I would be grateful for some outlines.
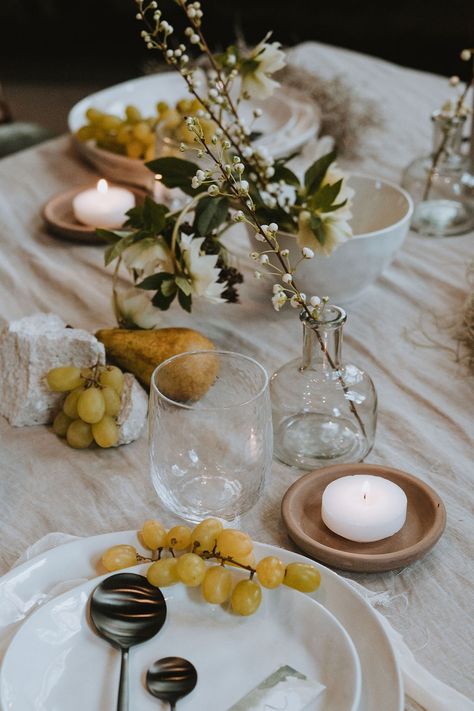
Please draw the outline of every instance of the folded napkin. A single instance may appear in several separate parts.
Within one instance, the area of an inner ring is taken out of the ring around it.
[[[417,704],[416,709],[424,709],[424,711],[474,711],[474,702],[436,678],[417,661],[400,634],[393,628],[384,615],[377,610],[376,606],[384,603],[384,594],[376,593],[354,581],[346,579],[348,583],[372,605],[390,640],[397,656],[403,678],[407,710],[416,708],[410,704],[410,699]],[[10,637],[16,630],[13,624],[25,618],[37,606],[62,593],[82,583],[83,579],[67,580],[47,593],[40,593],[27,609],[18,607],[19,600],[2,599],[0,607],[0,647],[4,647]],[[28,548],[16,562],[15,567],[52,548],[77,539],[78,537],[60,533],[50,533]]]

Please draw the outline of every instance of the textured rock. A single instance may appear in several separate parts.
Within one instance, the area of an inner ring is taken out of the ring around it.
[[[57,316],[52,314],[36,314],[5,325],[0,332],[0,412],[12,425],[21,426],[44,424],[51,422],[65,395],[49,391],[45,377],[50,369],[64,365],[74,365],[78,367],[86,367],[105,362],[105,353],[103,345],[91,334],[83,330],[67,328],[65,323]]]
[[[146,393],[132,374],[126,373],[124,376],[124,386],[121,398],[121,410],[116,422],[120,427],[120,435],[117,445],[127,444],[137,439],[141,434],[145,426],[148,408],[148,398]]]

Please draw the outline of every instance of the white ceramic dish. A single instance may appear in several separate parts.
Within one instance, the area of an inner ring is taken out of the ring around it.
[[[136,544],[136,532],[130,531],[96,536],[71,542],[48,551],[15,568],[0,579],[0,657],[4,654],[12,635],[29,615],[43,602],[51,596],[68,589],[66,581],[70,581],[69,587],[97,575],[97,564],[103,551],[109,547],[121,543]],[[400,671],[391,645],[373,609],[350,585],[334,572],[317,563],[322,575],[321,588],[312,596],[336,617],[350,635],[360,659],[362,674],[362,691],[359,711],[403,711],[403,688]],[[264,544],[254,544],[257,558],[275,554],[286,563],[297,561],[315,563],[296,553]]]
[[[194,692],[179,703],[180,710],[199,711],[206,708],[225,711],[281,666],[288,665],[326,687],[312,706],[315,711],[357,711],[360,694],[360,665],[354,646],[348,634],[332,614],[309,597],[282,587],[275,591],[266,591],[257,614],[248,618],[237,617],[221,607],[208,605],[202,599],[200,591],[177,585],[163,589],[167,605],[167,620],[158,635],[130,652],[130,709],[144,711],[157,709],[157,702],[144,687],[144,674],[154,661],[165,656],[181,656],[191,660],[198,672],[198,684]],[[92,631],[88,619],[88,599],[98,580],[91,580],[41,607],[25,622],[10,644],[3,663],[0,677],[1,703],[11,711],[73,711],[113,709],[116,703],[121,655]],[[141,566],[130,571],[143,573],[147,566]]]
[[[290,153],[302,146],[318,132],[320,122],[319,113],[314,104],[308,102],[300,93],[286,87],[264,102],[243,103],[242,116],[251,119],[252,109],[257,107],[264,108],[264,114],[255,126],[255,130],[261,131],[263,134],[254,144],[264,146],[276,157]],[[155,115],[155,104],[162,99],[170,104],[188,96],[188,90],[182,77],[176,72],[149,75],[116,85],[95,93],[80,100],[71,110],[68,117],[69,131],[73,134],[86,122],[85,113],[90,106],[103,111],[123,116],[124,109],[129,104],[135,105],[145,115]],[[152,175],[143,162],[118,155],[96,147],[93,142],[81,142],[73,137],[74,143],[81,155],[93,165],[100,174],[117,182],[136,184],[143,187],[150,187],[152,183]]]
[[[394,183],[361,174],[352,174],[348,183],[355,191],[352,209],[353,218],[351,222],[354,236],[346,242],[342,244],[329,256],[317,256],[312,260],[304,260],[298,267],[297,279],[298,287],[307,294],[327,295],[333,303],[343,306],[360,296],[371,284],[375,282],[392,261],[407,235],[413,210],[413,203],[408,193]],[[282,234],[279,239],[281,248],[295,249],[295,236]]]

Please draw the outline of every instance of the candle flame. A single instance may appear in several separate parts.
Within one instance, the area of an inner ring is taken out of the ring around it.
[[[104,179],[100,179],[97,184],[97,191],[101,194],[106,194],[108,191],[108,184],[106,180]]]
[[[163,177],[162,174],[155,174],[154,178],[155,178],[156,181],[161,181]]]
[[[369,493],[370,489],[370,482],[367,480],[365,480],[362,487],[362,492],[364,501],[367,501],[367,497]]]

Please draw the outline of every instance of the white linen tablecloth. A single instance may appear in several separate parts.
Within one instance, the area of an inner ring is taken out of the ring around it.
[[[467,291],[466,267],[474,255],[473,233],[450,239],[425,239],[411,233],[398,256],[383,277],[350,307],[343,355],[366,369],[374,379],[379,394],[379,420],[375,448],[367,460],[404,469],[433,485],[445,502],[448,515],[447,530],[431,554],[406,569],[384,574],[352,575],[354,579],[377,592],[387,592],[386,618],[403,636],[419,661],[438,677],[471,698],[474,694],[472,641],[474,637],[472,544],[473,378],[455,358],[456,343],[441,325],[461,311]],[[114,451],[72,451],[46,427],[12,428],[0,417],[0,574],[6,571],[26,547],[50,531],[62,531],[81,536],[136,527],[147,517],[155,516],[170,524],[171,516],[161,510],[148,476],[146,438]],[[40,311],[56,312],[69,324],[92,331],[114,324],[110,300],[111,274],[104,267],[102,248],[72,245],[49,236],[42,225],[40,208],[55,192],[91,181],[91,173],[74,154],[66,137],[0,160],[0,317],[11,320]],[[385,117],[385,129],[368,135],[363,160],[345,166],[398,181],[402,167],[430,146],[430,112],[446,98],[447,82],[442,78],[391,65],[380,60],[310,42],[293,50],[293,60],[324,76],[343,75],[358,92],[376,99]],[[234,249],[241,255],[247,277],[240,305],[200,306],[191,317],[175,309],[163,315],[163,325],[190,325],[203,331],[220,346],[255,356],[271,371],[299,353],[300,333],[295,311],[276,314],[252,278],[245,238]],[[280,499],[299,473],[275,461],[272,479],[261,501],[241,524],[257,540],[292,548],[280,519]],[[425,331],[435,336],[436,346],[425,338]]]

